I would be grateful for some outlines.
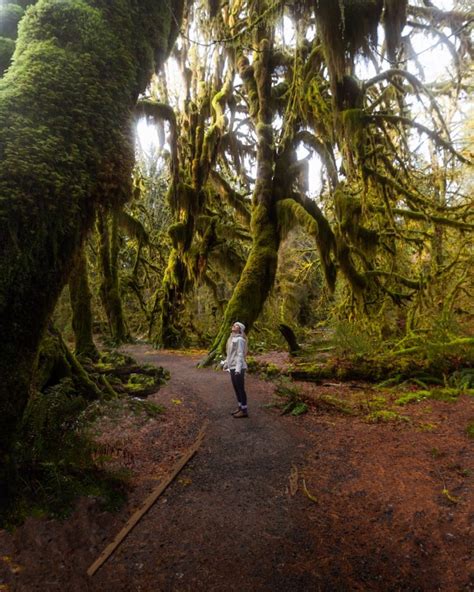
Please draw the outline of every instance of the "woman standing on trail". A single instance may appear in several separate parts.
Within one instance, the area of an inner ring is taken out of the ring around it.
[[[238,401],[238,408],[232,414],[234,418],[248,418],[247,398],[244,383],[247,366],[245,357],[247,353],[247,338],[245,334],[245,325],[240,322],[235,322],[232,326],[230,335],[227,341],[226,349],[227,357],[223,364],[223,369],[230,371],[232,384]]]

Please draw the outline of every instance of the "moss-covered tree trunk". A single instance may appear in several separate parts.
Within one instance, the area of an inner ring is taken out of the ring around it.
[[[91,302],[91,292],[89,287],[88,272],[88,264],[85,249],[81,249],[72,273],[69,279],[69,286],[72,314],[72,323],[75,339],[75,354],[81,357],[86,357],[96,360],[98,357],[98,352],[93,339],[93,320]]]
[[[119,344],[124,342],[130,339],[125,320],[122,303],[120,289],[120,281],[118,271],[119,241],[118,221],[116,212],[112,212],[109,217],[105,212],[99,212],[98,217],[98,229],[100,245],[100,265],[102,275],[100,289],[100,296],[108,321],[110,334],[114,343]]]
[[[274,283],[276,273],[280,238],[276,209],[276,194],[274,186],[274,156],[271,97],[272,74],[271,59],[272,51],[271,44],[267,38],[262,38],[259,44],[259,51],[252,67],[243,57],[239,63],[240,74],[245,84],[251,104],[250,109],[254,119],[257,136],[257,175],[253,198],[253,208],[251,220],[251,230],[253,239],[251,251],[238,283],[226,308],[223,321],[205,363],[211,362],[215,357],[223,353],[232,323],[238,320],[246,325],[247,331],[251,329],[259,315]]]
[[[58,297],[68,278],[72,263],[93,220],[97,203],[119,203],[128,197],[134,155],[131,134],[131,111],[158,60],[166,56],[175,35],[183,3],[163,0],[63,0],[39,0],[22,21],[12,65],[0,82],[0,468],[0,486],[5,485],[6,469],[11,463],[10,455],[18,424],[28,399],[39,345]]]
[[[186,337],[185,328],[183,321],[183,315],[185,308],[185,296],[188,291],[189,282],[188,273],[188,269],[182,258],[177,250],[173,249],[171,253],[166,271],[163,280],[163,288],[164,292],[161,302],[161,330],[160,337],[161,345],[166,348],[177,348],[182,346],[185,342]]]
[[[207,253],[201,253],[202,257],[193,257],[191,253],[195,244],[196,217],[205,210],[206,193],[203,189],[208,181],[211,170],[217,158],[219,144],[226,127],[226,119],[224,115],[226,102],[231,95],[234,68],[230,68],[226,80],[220,89],[213,88],[210,102],[207,96],[207,91],[204,86],[197,101],[200,106],[200,111],[192,116],[193,124],[188,132],[189,144],[194,152],[188,164],[190,168],[188,175],[181,175],[190,179],[190,184],[179,183],[177,175],[174,180],[172,204],[180,220],[169,230],[174,247],[170,253],[167,270],[163,279],[163,294],[161,306],[161,330],[160,341],[164,347],[179,347],[185,344],[187,336],[183,321],[184,302],[188,293],[202,273],[198,268],[200,260],[204,260]],[[205,124],[209,109],[209,102],[212,107],[212,123],[205,133]]]

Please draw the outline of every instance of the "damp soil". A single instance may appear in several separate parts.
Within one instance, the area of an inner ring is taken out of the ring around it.
[[[297,417],[284,415],[273,405],[275,384],[253,375],[246,377],[251,412],[248,419],[234,419],[229,413],[236,408],[228,373],[195,367],[200,355],[150,350],[145,344],[126,348],[139,361],[168,368],[172,379],[148,399],[166,407],[163,414],[141,422],[129,417],[102,420],[99,440],[111,453],[110,464],[130,471],[128,503],[115,513],[105,512],[96,498],[81,498],[74,513],[65,520],[30,518],[12,533],[0,530],[0,591],[99,591],[104,592],[207,591],[331,592],[362,591],[458,592],[474,591],[474,446],[465,429],[474,418],[472,398],[461,396],[454,404],[435,400],[405,407],[400,421],[372,423],[362,409],[365,395],[368,402],[371,385],[331,383],[298,385],[310,404],[308,413]],[[87,570],[153,489],[157,487],[192,444],[206,421],[206,434],[199,450],[95,576],[88,577]],[[350,415],[340,411],[333,401],[352,400],[357,396],[362,412]],[[272,363],[284,364],[283,356],[276,353]]]

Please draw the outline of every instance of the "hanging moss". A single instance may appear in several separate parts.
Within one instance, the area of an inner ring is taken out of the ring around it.
[[[129,236],[136,239],[139,243],[143,245],[147,245],[149,237],[147,232],[145,228],[142,223],[127,212],[120,210],[116,213],[118,225],[127,233],[128,237]]]
[[[334,196],[337,217],[339,222],[341,231],[359,248],[368,253],[372,253],[379,242],[379,237],[377,231],[366,228],[361,224],[362,210],[362,204],[360,199],[348,194],[340,186]]]
[[[241,57],[237,63],[239,73],[246,87],[249,104],[249,113],[250,117],[255,118],[257,117],[259,109],[258,91],[254,75],[254,68],[246,57]]]
[[[291,199],[278,201],[277,208],[278,222],[281,235],[283,239],[288,233],[292,229],[298,224],[304,228],[310,235],[317,236],[318,232],[317,223],[299,203]]]
[[[178,222],[171,225],[168,229],[168,233],[172,241],[173,247],[177,250],[182,250],[183,247],[186,241],[187,233],[187,226],[185,222]]]
[[[377,40],[377,30],[384,4],[383,0],[316,0],[315,10],[318,23],[318,30],[321,37],[329,69],[334,82],[341,80],[355,56],[359,52],[366,53],[370,44],[375,45]]]
[[[232,189],[229,183],[220,175],[214,171],[210,171],[210,181],[212,185],[222,198],[223,198],[234,208],[237,213],[245,222],[249,223],[251,218],[250,214],[249,201]]]

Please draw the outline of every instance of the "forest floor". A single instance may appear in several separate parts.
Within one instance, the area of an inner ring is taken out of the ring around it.
[[[96,498],[82,498],[73,514],[63,521],[32,518],[12,533],[0,530],[0,591],[59,591],[144,592],[167,591],[220,592],[363,591],[457,592],[474,590],[474,446],[465,429],[473,418],[472,399],[462,395],[456,402],[426,401],[405,407],[396,421],[368,421],[374,387],[358,383],[299,384],[306,400],[315,399],[307,414],[295,417],[267,405],[274,400],[275,384],[252,374],[246,378],[251,411],[248,419],[233,419],[229,412],[236,408],[228,373],[195,368],[200,355],[155,351],[142,344],[125,348],[139,361],[165,366],[172,374],[168,383],[148,399],[165,406],[165,412],[147,421],[135,416],[102,418],[99,438],[112,454],[112,463],[130,469],[130,490],[127,504],[116,514],[104,511]],[[134,511],[192,444],[205,421],[209,421],[202,447],[105,564],[91,578],[85,573]],[[347,414],[334,402],[358,399],[359,414]],[[278,364],[285,363],[282,354],[266,358]]]

